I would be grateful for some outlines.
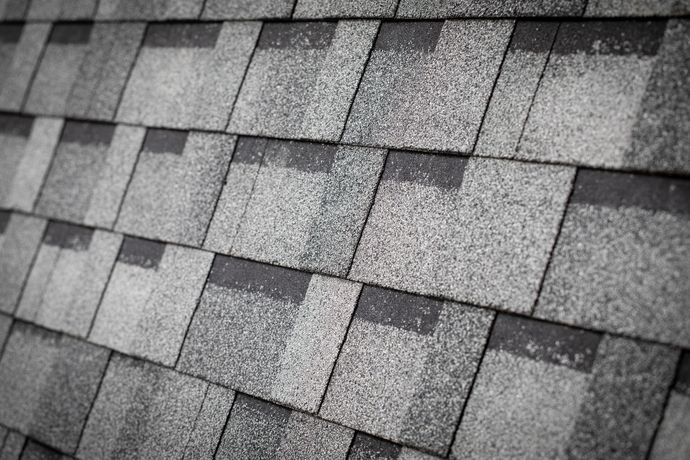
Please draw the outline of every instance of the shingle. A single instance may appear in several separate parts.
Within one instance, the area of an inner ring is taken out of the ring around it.
[[[672,378],[677,352],[666,347],[593,333],[499,314],[452,450],[451,458],[588,458],[627,459],[644,458],[663,407],[666,392]]]
[[[37,213],[62,220],[109,228],[113,227],[144,137],[144,128],[85,122],[77,122],[67,120],[57,150],[36,208]]]
[[[126,237],[102,301],[89,340],[127,354],[140,356],[170,366],[175,363],[194,309],[198,301],[213,258],[213,254],[177,246]]]
[[[13,327],[0,364],[0,407],[7,409],[0,412],[0,423],[25,433],[31,437],[67,453],[76,451],[78,440],[108,360],[108,351],[69,337],[17,322]]]
[[[129,458],[149,459],[172,458],[182,458],[188,445],[217,445],[221,427],[230,409],[234,393],[229,390],[223,390],[222,398],[216,394],[218,390],[203,381],[148,363],[142,362],[115,354],[111,361],[85,428],[78,452],[80,458],[122,459]],[[214,395],[215,409],[222,417],[206,418],[209,408],[203,403],[210,394]],[[201,425],[210,422],[213,426],[208,426],[210,437],[193,439],[192,436],[203,432]]]
[[[203,0],[109,0],[100,2],[98,8],[96,15],[96,20],[162,20],[195,19],[199,17],[203,4]]]
[[[586,0],[555,0],[551,1],[535,0],[507,0],[498,2],[491,0],[400,0],[397,16],[405,18],[490,17],[539,16],[580,16],[585,8]]]
[[[69,457],[65,456],[58,452],[46,446],[29,439],[26,443],[21,456],[21,460],[69,460]]]
[[[36,118],[25,116],[5,114],[0,114],[0,206],[6,208],[13,208],[28,212],[32,211],[47,172],[62,130],[63,120],[44,118]]]
[[[277,401],[308,411],[316,411],[321,399],[360,290],[361,285],[340,279],[330,278],[218,255],[215,260],[197,311],[192,321],[180,358],[179,369],[256,396]]]
[[[341,21],[337,22],[315,22],[265,23],[230,121],[228,131],[234,133],[290,138],[301,138],[336,141],[340,138],[352,100],[378,27],[378,21]]]
[[[589,0],[584,16],[612,17],[627,16],[662,16],[685,15],[690,14],[690,1],[686,0]]]
[[[17,311],[17,317],[54,329],[85,337],[88,332],[117,255],[122,239],[120,235],[70,224],[50,222],[46,231],[31,272],[27,280]]]
[[[208,19],[251,19],[274,18],[290,18],[295,0],[207,0],[202,17]]]
[[[690,21],[591,21],[561,24],[549,62],[535,98],[518,152],[519,158],[618,168],[681,172],[690,172],[690,162],[684,150],[690,130],[690,91],[686,84],[690,62]]]
[[[510,37],[513,21],[470,21],[383,22],[374,49],[353,105],[344,136],[345,142],[381,146],[468,152],[472,150],[494,81]]]
[[[690,429],[690,352],[685,351],[681,357],[674,385],[671,390],[663,418],[655,438],[655,442],[650,454],[650,460],[683,460],[690,457],[690,440],[688,436]]]
[[[53,28],[40,65],[32,86],[26,106],[28,112],[110,120],[114,115],[130,69],[133,64],[145,27],[143,23],[112,24],[68,23],[57,23]]]
[[[433,460],[438,458],[414,450],[407,447],[401,446],[385,440],[373,437],[364,433],[358,432],[355,436],[347,458],[350,460],[368,460],[372,459],[383,460]]]
[[[217,458],[222,459],[270,458],[283,459],[298,458],[308,460],[339,458],[345,459],[354,431],[304,414],[244,395],[238,395],[234,405],[219,448]]]
[[[147,133],[131,183],[128,188],[116,227],[120,231],[149,238],[198,246],[202,245],[232,154],[236,138],[222,134],[149,129]]]
[[[29,6],[30,0],[0,0],[0,19],[5,20],[20,20],[24,19]]]
[[[687,281],[690,277],[690,181],[685,180],[585,170],[580,170],[575,184],[575,188],[543,287],[536,311],[537,316],[571,324],[628,334],[690,347],[690,318],[687,313],[687,300],[690,296],[690,286]]]
[[[391,152],[350,273],[351,278],[375,284],[428,295],[436,295],[480,305],[488,305],[519,312],[529,312],[533,306],[571,186],[574,169],[479,158],[471,159],[399,152]]]
[[[399,442],[433,451],[443,455],[448,447],[488,335],[493,313],[453,303],[448,303],[396,292],[365,286],[330,382],[320,414],[327,419]]]
[[[0,356],[2,355],[2,351],[7,338],[9,335],[10,328],[12,324],[12,317],[0,313]],[[2,444],[2,432],[1,434],[2,429],[0,427],[0,447]]]
[[[0,460],[20,460],[20,458],[26,439],[22,434],[13,431],[9,431],[7,435],[3,446],[0,452]]]
[[[50,24],[7,24],[0,26],[0,108],[4,110],[19,110],[22,104],[50,30]]]
[[[343,17],[378,18],[391,17],[394,15],[398,0],[298,0],[295,9],[294,18],[334,18]]]
[[[239,145],[205,243],[206,248],[247,258],[323,273],[346,275],[371,203],[386,153],[380,150],[306,143],[247,139],[243,138]]]
[[[0,234],[0,311],[7,313],[13,313],[22,291],[25,279],[29,273],[35,255],[40,245],[46,224],[45,220],[39,218],[26,216],[18,214],[11,214],[5,211],[0,211],[0,222],[2,222]]]
[[[97,0],[31,0],[31,5],[27,14],[28,19],[33,20],[64,20],[89,19],[93,17],[96,8]]]
[[[232,22],[234,23],[154,24],[149,27],[118,111],[118,120],[132,123],[185,129],[194,128],[214,130],[224,130],[261,27],[261,23],[247,22]]]

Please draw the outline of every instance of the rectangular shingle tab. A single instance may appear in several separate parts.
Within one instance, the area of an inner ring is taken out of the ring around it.
[[[109,0],[100,2],[96,14],[96,20],[167,20],[194,19],[199,17],[204,1],[202,0]]]
[[[81,20],[93,18],[98,0],[31,0],[31,5],[26,16],[30,20]]]
[[[690,0],[589,0],[584,16],[595,17],[643,16],[677,16],[690,14]]]
[[[513,28],[513,21],[466,21],[384,22],[354,102],[344,136],[344,142],[409,149],[445,150],[467,152],[472,150],[488,100]]]
[[[488,17],[543,16],[581,16],[587,0],[554,0],[550,1],[534,0],[506,0],[502,1],[484,0],[400,0],[397,17],[408,18]]]
[[[448,447],[488,335],[493,313],[457,304],[438,301],[365,286],[331,380],[320,414],[326,418],[354,428],[443,455]]]
[[[294,15],[295,18],[322,18],[357,17],[363,18],[367,17],[376,18],[392,17],[394,15],[398,0],[297,0]]]
[[[276,18],[290,18],[295,0],[206,0],[202,17],[206,19],[253,19]]]
[[[20,110],[22,104],[41,54],[50,30],[50,24],[7,24],[0,26],[0,79],[2,83],[0,91],[0,109],[7,110]]]

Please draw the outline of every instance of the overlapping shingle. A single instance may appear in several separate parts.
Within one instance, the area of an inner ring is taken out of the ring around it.
[[[670,391],[670,395],[666,405],[665,412],[654,442],[649,458],[653,460],[682,460],[690,457],[690,440],[688,436],[690,429],[690,352],[686,351],[681,357],[674,384]]]
[[[117,459],[139,458],[144,459],[177,458],[211,458],[217,445],[234,397],[233,392],[155,365],[115,354],[109,365],[84,431],[77,455],[82,458]]]
[[[350,460],[368,460],[372,459],[383,460],[433,460],[437,458],[406,447],[401,446],[378,438],[373,437],[364,433],[358,432],[355,436],[347,458]]]
[[[0,0],[0,19],[5,20],[20,20],[24,19],[29,6],[30,0]]]
[[[96,15],[96,20],[162,20],[195,19],[199,17],[204,1],[202,0],[107,0],[99,3]]]
[[[96,123],[78,122],[67,120],[58,147],[39,200],[36,206],[36,211],[41,214],[63,220],[108,228],[114,225],[128,183],[130,179],[145,132],[143,128]]]
[[[314,22],[268,23],[264,24],[251,64],[234,108],[228,131],[234,133],[290,138],[301,138],[336,141],[340,138],[352,100],[378,27],[378,21],[340,21],[336,22]]]
[[[677,352],[666,347],[598,334],[499,314],[453,447],[452,458],[579,458],[644,459],[662,411],[667,389],[672,379]]]
[[[229,135],[156,129],[148,129],[139,158],[124,200],[116,228],[124,232],[149,238],[198,246],[202,245],[234,148],[235,138]]]
[[[686,15],[690,13],[690,1],[686,0],[589,0],[584,16],[607,17],[632,16],[649,16]]]
[[[20,460],[21,455],[26,439],[23,435],[14,431],[8,431],[5,440],[0,449],[0,458],[3,460]]]
[[[377,146],[470,152],[474,144],[490,93],[513,28],[513,21],[467,21],[383,22],[374,49],[353,105],[344,136],[345,142]]]
[[[31,0],[27,15],[28,20],[80,20],[93,18],[98,0]]]
[[[347,272],[369,209],[384,160],[385,151],[363,148],[242,138],[239,144],[205,243],[206,248],[243,257],[307,270],[344,276]]]
[[[690,63],[690,21],[603,21],[562,23],[549,62],[535,98],[518,152],[520,158],[619,168],[630,168],[657,171],[690,172],[690,161],[684,151],[690,129],[690,91],[687,84],[687,69]]]
[[[202,17],[209,19],[252,19],[275,18],[290,18],[295,0],[206,0],[206,2]]]
[[[50,222],[37,255],[17,309],[17,317],[54,329],[85,337],[88,332],[120,247],[122,239],[121,235],[64,223]]]
[[[123,244],[101,304],[89,340],[127,354],[140,356],[170,366],[175,363],[193,312],[201,294],[213,257],[211,253],[156,242],[125,237]]]
[[[447,297],[475,304],[495,306],[513,311],[529,312],[534,303],[571,186],[574,169],[478,158],[471,159],[399,152],[391,152],[350,273],[353,279],[423,294]]]
[[[355,314],[330,382],[320,414],[326,418],[354,428],[438,453],[442,456],[450,445],[452,436],[487,337],[493,314],[485,311],[401,293],[365,286],[362,291]]]
[[[690,181],[586,170],[580,170],[573,194],[544,284],[536,311],[537,316],[577,325],[624,333],[690,347],[690,317],[687,310],[690,291]]]
[[[223,256],[216,256],[208,281],[181,352],[178,369],[254,395],[313,412],[317,410],[360,290],[359,284],[339,279],[325,277]]]
[[[4,110],[19,110],[22,104],[50,30],[50,24],[6,24],[0,26],[0,108]]]
[[[70,460],[70,457],[64,455],[46,446],[29,439],[26,443],[21,456],[21,460]]]
[[[224,130],[261,27],[259,22],[227,22],[223,23],[198,23],[152,24],[148,27],[144,41],[118,111],[118,120],[151,126],[192,129]]]
[[[40,441],[67,453],[72,453],[76,450],[81,431],[94,398],[108,359],[109,351],[69,337],[40,329],[17,321],[13,327],[0,363],[0,407],[4,408],[0,413],[0,423],[20,431]]]
[[[391,17],[394,15],[398,0],[298,0],[294,12],[294,18],[336,18],[343,17],[378,18]]]
[[[405,18],[488,17],[542,16],[580,16],[585,8],[586,0],[553,0],[549,1],[537,0],[505,0],[501,1],[487,0],[400,0],[397,16]]]

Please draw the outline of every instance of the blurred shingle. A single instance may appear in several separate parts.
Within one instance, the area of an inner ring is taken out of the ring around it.
[[[288,459],[295,458],[310,460],[345,458],[353,435],[352,430],[304,414],[244,395],[238,395],[234,405],[219,448],[217,458],[222,459],[247,459],[251,458],[272,459]]]
[[[29,6],[30,0],[0,0],[0,19],[5,20],[20,20],[24,19]]]
[[[185,333],[202,291],[213,257],[211,253],[144,240],[125,237],[124,242],[102,301],[89,340],[127,354],[140,356],[169,366],[174,365],[180,350]]]
[[[259,22],[228,22],[224,23],[199,23],[153,24],[148,27],[144,42],[126,89],[118,111],[118,120],[138,124],[187,129],[193,128],[213,130],[224,130],[261,27]]]
[[[512,21],[471,21],[383,22],[373,52],[355,99],[344,136],[345,142],[400,148],[408,148],[470,152],[473,147],[492,87],[510,37],[513,26]]]
[[[96,20],[152,20],[195,19],[199,17],[204,0],[106,0],[100,2],[98,8],[96,15]]]
[[[6,24],[0,26],[0,108],[4,110],[19,110],[22,104],[50,30],[50,24]]]
[[[89,19],[93,17],[98,0],[31,0],[31,5],[26,16],[30,20],[68,20]],[[112,0],[103,0],[107,2]]]
[[[111,361],[85,428],[78,452],[80,458],[118,459],[211,458],[219,439],[233,400],[234,393],[199,380],[149,363],[142,362],[115,354]]]
[[[383,460],[433,460],[438,458],[436,457],[419,452],[409,448],[401,446],[385,440],[373,437],[364,433],[356,433],[348,456],[348,460],[368,460],[372,459]]]
[[[0,313],[0,356],[2,355],[2,351],[6,340],[9,335],[10,328],[12,324],[12,317]],[[2,444],[2,430],[0,427],[0,447]]]
[[[14,313],[15,308],[21,294],[25,279],[29,273],[33,259],[40,245],[47,221],[39,218],[10,213],[5,211],[0,211],[0,311],[7,313]]]
[[[326,418],[354,428],[443,455],[449,446],[461,410],[487,338],[493,314],[454,303],[446,303],[416,296],[365,286],[331,380],[320,414]]]
[[[690,458],[690,439],[688,435],[690,431],[690,352],[685,351],[681,358],[674,385],[671,390],[670,396],[666,406],[665,412],[650,456],[650,460],[682,460]]]
[[[489,17],[541,16],[581,16],[587,0],[505,0],[501,1],[489,0],[400,0],[397,16],[405,18]]]
[[[370,206],[386,153],[381,150],[353,147],[342,147],[309,143],[246,139],[242,139],[238,147],[204,247],[221,252],[307,270],[342,275],[346,275]]]
[[[109,351],[63,335],[43,330],[17,321],[13,327],[0,364],[0,404],[5,410],[0,411],[0,423],[25,433],[31,437],[67,453],[72,453],[76,450],[81,431],[97,391],[98,386],[107,363]]]
[[[203,13],[203,18],[212,19],[251,19],[274,18],[290,18],[295,0],[206,0],[206,4]]]
[[[592,333],[499,314],[452,450],[452,458],[531,458],[535,459],[576,458],[644,459],[662,410],[666,393],[673,375],[677,352],[665,347]]]
[[[690,346],[690,316],[687,309],[690,293],[690,181],[684,180],[584,170],[578,172],[573,194],[544,284],[536,312],[538,316],[576,325],[635,335],[645,338],[673,343],[686,347]]]
[[[63,220],[109,228],[113,227],[144,137],[144,128],[95,123],[68,121],[65,125],[57,150],[36,208],[38,213]]]
[[[53,27],[45,52],[32,86],[26,106],[26,110],[32,113],[62,115],[110,120],[114,115],[130,69],[133,64],[145,27],[143,23],[110,24],[70,23],[57,23]]]
[[[312,412],[317,410],[360,290],[360,285],[340,279],[330,278],[218,255],[215,260],[197,311],[192,321],[180,358],[179,369],[266,399],[270,399]]]
[[[495,306],[513,311],[528,312],[533,306],[571,186],[574,169],[478,158],[472,159],[400,152],[391,152],[350,273],[351,278],[375,284],[423,294],[447,297],[475,304]]]
[[[21,460],[70,460],[70,457],[65,456],[58,452],[44,445],[38,443],[32,440],[27,440],[27,442],[21,456]]]
[[[295,9],[294,18],[337,18],[341,17],[380,18],[391,17],[394,15],[398,0],[298,0]]]
[[[17,311],[17,317],[54,329],[85,337],[91,324],[117,255],[122,239],[120,235],[70,224],[51,222],[48,226],[30,275],[27,280]]]
[[[590,0],[587,5],[585,16],[613,17],[626,16],[648,16],[685,15],[690,14],[690,0]]]
[[[129,186],[116,227],[120,231],[149,238],[198,246],[202,245],[233,151],[236,138],[229,135],[156,129],[148,129],[132,180]]]
[[[6,436],[5,441],[0,450],[0,459],[5,460],[20,460],[20,458],[26,439],[23,435],[14,431],[9,431]]]
[[[264,25],[252,60],[233,112],[228,131],[234,133],[279,137],[337,141],[341,136],[349,109],[362,73],[378,27],[378,21],[340,21],[327,22],[268,23]]]

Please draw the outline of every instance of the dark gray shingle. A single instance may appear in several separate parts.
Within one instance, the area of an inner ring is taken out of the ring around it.
[[[438,458],[393,443],[382,439],[376,438],[361,432],[357,432],[355,436],[347,458],[350,460],[368,460],[372,459],[383,460],[433,460]]]
[[[291,14],[295,0],[207,0],[202,17],[208,19],[252,19],[275,18],[289,18]]]
[[[690,352],[685,351],[681,357],[674,385],[671,390],[662,421],[656,436],[654,445],[650,455],[650,460],[682,460],[690,457],[690,440],[688,436],[690,429]]]
[[[50,24],[8,24],[0,26],[0,108],[4,110],[20,110],[22,104],[50,30]]]
[[[321,18],[364,17],[379,18],[391,17],[394,15],[398,0],[298,0],[294,13],[294,18]]]
[[[487,0],[400,0],[397,16],[405,18],[488,17],[535,16],[580,16],[586,4],[586,0],[505,0],[501,1]]]
[[[96,20],[166,20],[195,19],[199,17],[204,0],[108,0],[100,2],[96,14]]]

